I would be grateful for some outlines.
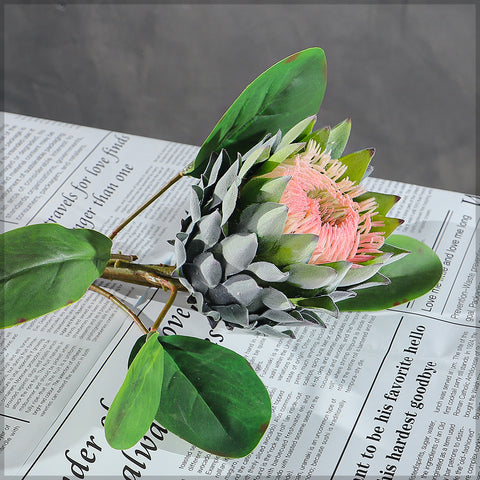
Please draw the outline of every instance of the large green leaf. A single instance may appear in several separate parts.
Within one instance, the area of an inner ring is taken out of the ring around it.
[[[376,286],[356,291],[357,296],[339,302],[338,306],[341,311],[372,311],[385,309],[405,303],[429,292],[439,281],[443,271],[441,262],[437,255],[425,244],[415,239],[401,235],[391,235],[389,239],[389,244],[410,251],[411,253],[393,263],[387,265],[381,268],[380,272],[392,281],[389,285]]]
[[[166,336],[159,339],[165,350],[164,383],[158,412],[155,417],[164,427],[191,443],[204,450],[220,456],[237,458],[244,456],[251,452],[259,442],[269,423],[271,415],[271,405],[269,395],[263,384],[249,364],[244,358],[232,351],[204,340],[181,336]]]
[[[162,390],[164,366],[164,349],[158,341],[158,334],[156,331],[140,349],[129,367],[126,377],[109,410],[105,422],[105,436],[111,447],[122,450],[130,448],[140,440],[151,425],[158,409]]]
[[[202,146],[195,160],[186,170],[187,174],[197,177],[201,175],[212,152],[219,152],[223,147],[232,158],[236,158],[237,152],[245,153],[268,133],[275,133],[279,128],[284,133],[303,119],[318,112],[326,88],[326,62],[323,50],[319,48],[309,48],[290,56],[274,65],[254,80],[240,95],[222,117]]]
[[[38,224],[13,230],[0,235],[0,255],[2,262],[0,266],[0,318],[2,328],[9,327],[32,319],[70,304],[82,297],[92,282],[102,275],[110,256],[111,240],[97,231],[82,229],[71,230],[56,224]]]

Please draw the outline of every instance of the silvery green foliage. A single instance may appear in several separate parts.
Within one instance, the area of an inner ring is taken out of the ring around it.
[[[230,159],[225,151],[212,156],[198,186],[193,186],[189,216],[182,221],[182,231],[176,236],[175,247],[179,279],[191,294],[189,300],[197,309],[206,314],[213,327],[222,319],[227,326],[254,329],[264,333],[283,334],[275,326],[293,327],[304,324],[325,326],[320,316],[325,313],[338,316],[337,302],[356,295],[355,289],[390,282],[377,271],[395,252],[387,252],[379,256],[369,266],[351,269],[351,262],[341,261],[328,264],[312,265],[308,263],[317,242],[317,236],[308,234],[282,234],[287,216],[287,206],[278,203],[290,177],[264,178],[257,176],[270,171],[281,162],[303,148],[306,143],[295,141],[306,137],[312,129],[316,117],[309,117],[294,127],[283,136],[280,132],[263,140],[243,156],[239,154],[235,160]]]

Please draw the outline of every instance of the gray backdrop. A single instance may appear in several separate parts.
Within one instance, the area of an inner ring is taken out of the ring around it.
[[[446,5],[204,4],[200,5],[174,4],[72,4],[68,2],[62,4],[38,5],[5,5],[5,109],[9,111],[198,145],[203,141],[221,115],[246,85],[269,66],[292,53],[310,46],[320,46],[326,51],[328,66],[328,85],[317,126],[334,125],[347,117],[352,117],[352,132],[346,152],[376,146],[375,176],[472,193],[475,189],[475,5]]]

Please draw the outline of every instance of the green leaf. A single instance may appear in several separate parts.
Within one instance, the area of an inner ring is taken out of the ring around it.
[[[348,118],[331,129],[327,142],[325,149],[326,151],[330,151],[331,159],[338,159],[342,153],[347,143],[349,136],[351,128],[351,120],[352,119]]]
[[[384,224],[381,226],[375,226],[371,228],[370,232],[382,232],[384,237],[385,238],[389,237],[396,228],[404,223],[405,220],[392,217],[388,217],[380,215],[375,215],[372,220],[376,222],[380,221]],[[390,240],[389,241],[391,244]]]
[[[280,268],[295,263],[307,263],[309,260],[318,242],[318,236],[311,234],[283,234],[272,251],[267,251],[264,259],[273,263]]]
[[[362,180],[364,176],[368,166],[375,152],[376,151],[372,148],[352,153],[342,157],[339,159],[341,163],[347,166],[347,171],[337,180],[340,181],[347,177],[352,181],[358,183]],[[358,203],[358,198],[356,200]],[[369,195],[370,197],[373,195]]]
[[[0,284],[1,288],[0,305],[1,328],[10,327],[24,322],[69,305],[82,297],[88,288],[103,272],[110,257],[111,240],[97,231],[82,229],[71,230],[56,224],[40,224],[19,228],[0,235],[0,255],[2,262],[0,269]]]
[[[259,247],[267,246],[279,240],[282,234],[287,217],[288,209],[286,205],[270,202],[254,204],[249,206],[241,213],[239,223],[235,227],[238,232],[252,232],[257,234],[259,243]]]
[[[254,164],[264,162],[269,158],[271,146],[267,144],[262,147],[259,147],[252,152],[247,155],[243,156],[242,161],[243,159],[242,165],[238,174],[239,179],[243,179],[247,172],[251,169]]]
[[[113,448],[122,450],[130,448],[140,440],[151,425],[158,409],[162,390],[164,366],[164,350],[158,339],[158,332],[154,332],[142,346],[129,367],[126,377],[109,410],[105,422],[105,435],[108,442]]]
[[[360,265],[356,268],[351,268],[346,274],[342,280],[339,284],[340,287],[355,285],[362,283],[366,281],[372,277],[381,269],[385,262],[381,262],[379,263],[372,263],[364,266]]]
[[[268,160],[263,163],[255,173],[255,175],[262,175],[267,174],[271,172],[286,159],[292,156],[304,147],[305,143],[295,143],[289,144],[282,148],[276,151]]]
[[[271,405],[269,395],[263,384],[249,364],[244,358],[232,351],[204,340],[181,336],[170,336],[159,338],[165,350],[165,362],[164,381],[160,403],[155,419],[169,430],[187,441],[208,452],[225,457],[242,457],[251,452],[259,442],[269,423],[271,415]]]
[[[337,317],[339,311],[337,306],[329,296],[324,295],[316,297],[309,298],[305,298],[291,299],[292,303],[298,306],[321,311],[327,313],[332,316]]]
[[[335,262],[331,262],[323,264],[324,266],[328,266],[332,268],[337,272],[337,276],[333,282],[329,284],[327,289],[326,289],[325,293],[331,293],[335,291],[340,283],[345,277],[353,266],[352,262],[344,261],[339,261]]]
[[[386,215],[390,210],[400,199],[400,197],[396,195],[387,194],[375,192],[367,192],[357,197],[356,196],[355,201],[359,203],[366,200],[370,198],[375,198],[378,206],[376,210],[379,215]],[[342,159],[339,160],[343,161]]]
[[[186,173],[198,178],[204,169],[212,152],[218,152],[224,147],[232,158],[236,157],[237,152],[242,153],[247,151],[268,133],[275,132],[279,129],[284,133],[305,118],[318,112],[326,88],[326,62],[323,50],[319,48],[309,48],[290,56],[274,65],[258,77],[246,88],[222,117],[204,143],[193,163],[186,169]]]
[[[262,203],[267,202],[278,203],[291,177],[287,176],[281,176],[283,177],[270,178],[256,177],[248,181],[243,188],[240,194],[240,205],[242,206],[255,203]]]
[[[273,264],[269,262],[262,262],[254,262],[250,264],[247,270],[257,277],[261,281],[270,283],[273,282],[283,282],[289,277],[288,273],[284,273]]]
[[[296,263],[288,266],[285,270],[289,275],[288,279],[279,285],[275,284],[274,287],[286,294],[289,298],[300,297],[311,297],[328,292],[328,287],[336,280],[337,274],[335,269],[328,266],[320,265],[315,265],[303,263]]]
[[[308,290],[312,290],[320,288],[333,282],[333,281],[337,276],[337,272],[332,268],[327,266],[298,263],[290,265],[286,270],[290,273],[287,282],[297,287]]]
[[[395,261],[399,260],[404,257],[410,253],[410,251],[396,247],[396,246],[385,243],[384,244],[380,249],[382,252],[386,253],[390,253],[393,255],[387,259],[385,259],[384,263],[387,264],[392,263]]]
[[[146,342],[146,339],[147,335],[145,334],[140,337],[137,340],[132,348],[128,361],[128,367],[129,367],[140,350]]]
[[[437,255],[425,244],[415,239],[401,235],[392,235],[389,239],[389,243],[401,249],[410,250],[410,254],[396,261],[381,268],[380,272],[391,280],[390,285],[379,286],[358,290],[357,296],[339,302],[338,306],[341,311],[372,311],[385,309],[405,303],[429,292],[439,281],[443,271],[441,262]]]
[[[296,124],[296,125],[286,132],[284,134],[277,148],[279,150],[294,142],[299,137],[308,135],[311,131],[316,121],[316,114],[306,118]]]
[[[319,130],[312,132],[308,135],[299,139],[301,141],[306,143],[310,140],[315,141],[321,148],[322,153],[325,150],[331,130],[331,127],[327,126]]]
[[[223,258],[226,262],[225,273],[228,276],[232,275],[241,271],[248,267],[255,257],[258,245],[257,236],[253,233],[243,233],[241,234],[232,234],[221,241],[220,245]]]

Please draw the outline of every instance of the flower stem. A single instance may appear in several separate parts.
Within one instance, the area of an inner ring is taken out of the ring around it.
[[[94,284],[89,286],[89,290],[93,291],[107,298],[129,315],[133,320],[137,324],[144,334],[148,334],[148,330],[143,324],[137,315],[117,298],[113,294]]]
[[[185,175],[183,171],[179,172],[173,177],[155,194],[135,211],[114,230],[109,237],[112,241],[116,235],[124,228],[135,218],[141,213],[163,194],[167,190],[180,179]]]

